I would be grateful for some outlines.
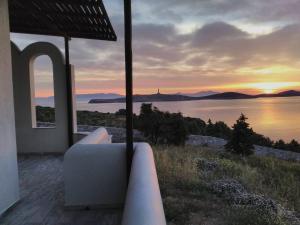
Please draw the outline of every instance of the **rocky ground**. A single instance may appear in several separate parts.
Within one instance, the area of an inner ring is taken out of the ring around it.
[[[288,160],[299,161],[300,163],[300,153],[277,149],[255,145],[255,155],[262,156],[269,156],[274,157],[279,159]],[[224,146],[227,142],[226,140],[219,138],[212,137],[208,136],[192,135],[190,135],[186,143],[187,145],[198,146],[203,146],[212,147],[217,150],[220,151],[224,151]]]
[[[246,208],[260,212],[266,213],[272,217],[282,217],[292,225],[300,225],[300,221],[299,216],[296,212],[289,211],[283,207],[273,199],[263,195],[260,195],[249,192],[238,180],[225,178],[223,179],[216,180],[207,184],[210,190],[214,193],[226,200],[233,206],[239,208],[239,207]],[[221,165],[217,161],[213,161],[202,158],[196,159],[197,163],[197,167],[202,176],[209,176],[209,174],[213,173],[220,168],[222,171]]]

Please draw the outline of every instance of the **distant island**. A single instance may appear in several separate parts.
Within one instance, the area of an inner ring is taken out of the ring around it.
[[[142,95],[134,95],[133,97],[133,101],[136,102],[159,102],[180,101],[184,101],[207,100],[221,100],[244,99],[266,98],[273,97],[291,97],[300,96],[300,91],[291,90],[273,94],[264,94],[252,95],[235,92],[228,92],[213,94],[207,96],[195,97],[179,94],[162,94],[158,91],[156,94]],[[122,103],[126,102],[126,98],[124,97],[119,97],[121,98],[115,98],[105,99],[99,98],[92,99],[88,102],[92,104],[105,103]]]

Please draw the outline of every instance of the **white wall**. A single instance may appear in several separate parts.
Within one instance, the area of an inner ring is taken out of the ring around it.
[[[15,125],[14,117],[13,94],[12,76],[10,43],[9,30],[8,7],[7,0],[0,0],[0,71],[0,214],[4,212],[9,207],[15,203],[19,198],[18,180],[17,163],[16,148]]]
[[[76,144],[68,150],[64,157],[64,167],[63,167],[65,190],[65,206],[84,206],[111,208],[118,208],[123,207],[126,193],[127,178],[126,171],[126,144]]]
[[[27,46],[22,52],[12,43],[11,47],[12,55],[14,96],[16,125],[17,148],[19,153],[46,153],[65,152],[68,148],[68,124],[67,101],[66,81],[64,57],[60,50],[57,47],[50,43],[42,42],[38,42]],[[33,98],[32,93],[34,89],[33,81],[33,63],[36,57],[41,55],[45,55],[49,56],[53,65],[55,111],[56,128],[37,128],[33,127],[35,116],[35,104],[32,104]]]
[[[66,153],[64,157],[64,168],[65,200],[65,206],[92,206],[114,208],[123,207],[126,191],[127,182],[126,163],[126,144],[111,144],[111,138],[108,134],[105,128],[99,128],[71,147]]]

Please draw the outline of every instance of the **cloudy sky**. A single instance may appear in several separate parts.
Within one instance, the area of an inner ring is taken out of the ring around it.
[[[272,92],[287,89],[300,89],[300,0],[163,0],[132,0],[133,5],[134,87],[134,93],[154,93],[158,87],[164,93],[182,92],[187,93],[212,90],[217,91],[240,91],[249,93]],[[112,92],[124,94],[124,85],[123,8],[123,0],[103,0],[118,38],[118,42],[110,42],[76,39],[71,40],[71,63],[75,65],[76,73],[76,88],[78,93]],[[35,64],[36,84],[40,96],[51,95],[51,79],[49,73],[51,66],[48,58],[42,56],[37,59]],[[21,49],[30,43],[41,40],[53,42],[63,50],[63,42],[62,38],[26,35],[11,34],[12,39]]]

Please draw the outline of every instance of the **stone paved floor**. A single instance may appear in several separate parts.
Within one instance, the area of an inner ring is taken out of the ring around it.
[[[11,209],[0,218],[0,225],[117,225],[121,223],[122,211],[120,210],[106,210],[102,209],[88,210],[68,210],[64,208],[64,196],[63,183],[62,166],[63,156],[19,156],[18,159],[20,183],[20,190],[21,200]]]

